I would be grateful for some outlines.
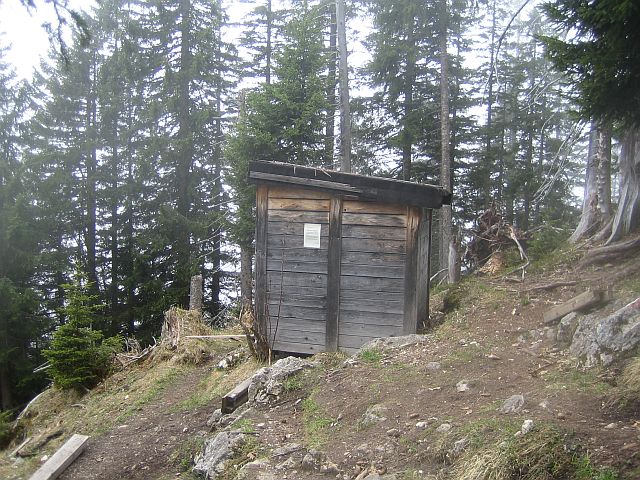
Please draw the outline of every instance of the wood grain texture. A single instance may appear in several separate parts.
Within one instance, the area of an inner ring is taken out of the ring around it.
[[[369,312],[358,309],[352,309],[341,308],[341,322],[362,323],[372,325],[384,326],[402,328],[403,324],[403,315],[400,313],[396,314],[383,312]]]
[[[394,227],[374,226],[350,225],[344,225],[342,228],[342,238],[371,238],[387,240],[396,240],[405,241],[406,234],[403,228]]]
[[[392,253],[405,254],[405,242],[401,240],[391,240],[367,238],[343,238],[343,249],[348,252],[379,253]]]
[[[282,210],[273,210],[269,212],[269,220],[297,223],[315,223],[328,224],[328,212],[302,212]]]
[[[282,186],[272,185],[269,189],[269,198],[290,199],[311,199],[328,200],[332,197],[330,193],[302,188],[296,188],[292,186]]]
[[[330,200],[308,199],[291,199],[269,198],[269,208],[272,210],[305,211],[325,212],[329,212]]]
[[[356,213],[343,213],[343,225],[385,226],[390,227],[406,227],[406,216],[404,215]]]
[[[294,222],[287,222],[271,221],[270,219],[268,226],[268,231],[269,235],[282,235],[299,236],[303,236],[304,232],[304,223]],[[328,237],[328,228],[321,228],[321,236],[325,236]]]
[[[404,283],[402,279],[350,276],[341,275],[340,282],[341,291],[348,290],[356,290],[372,292],[404,292]]]
[[[341,210],[345,213],[362,213],[385,214],[405,215],[406,211],[406,206],[402,205],[384,203],[353,201],[345,201]]]
[[[256,196],[256,264],[255,268],[256,288],[256,318],[258,326],[264,334],[268,322],[267,305],[267,291],[268,287],[267,268],[267,235],[268,213],[268,187],[264,185],[260,185],[257,189]]]
[[[418,235],[422,218],[422,210],[416,207],[409,208],[407,217],[406,240],[406,256],[404,285],[405,303],[403,329],[405,335],[416,332],[417,324],[418,301],[417,294],[417,288],[419,249]]]
[[[327,293],[326,339],[326,351],[338,351],[338,336],[340,312],[341,264],[341,256],[343,241],[341,236],[342,216],[343,199],[340,197],[334,197],[331,201],[331,208],[329,216],[328,276]]]

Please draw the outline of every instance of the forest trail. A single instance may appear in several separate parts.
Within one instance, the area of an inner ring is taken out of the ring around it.
[[[168,388],[164,389],[155,399],[139,407],[132,416],[103,434],[91,438],[85,451],[59,478],[63,480],[108,479],[141,479],[160,478],[164,473],[180,473],[181,453],[198,431],[206,429],[206,421],[211,410],[207,407],[191,409],[180,408],[180,404],[190,397],[204,378],[211,374],[213,362],[201,367],[191,369]]]

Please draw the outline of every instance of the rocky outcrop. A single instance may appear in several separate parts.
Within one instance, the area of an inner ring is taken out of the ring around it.
[[[307,368],[311,368],[315,367],[315,363],[299,358],[290,356],[279,360],[270,367],[264,367],[259,370],[252,376],[248,390],[248,394],[249,402],[266,403],[270,400],[278,397],[283,392],[283,381],[287,378]]]
[[[234,430],[232,431],[223,431],[219,433],[214,437],[207,440],[204,445],[203,452],[196,459],[194,468],[194,472],[208,479],[215,479],[224,472],[224,463],[233,456],[234,452],[245,440],[245,436],[241,431]]]
[[[603,318],[596,312],[580,319],[573,335],[569,349],[572,354],[577,357],[587,366],[593,366],[599,364],[606,366],[617,360],[631,355],[638,350],[640,343],[640,297]]]

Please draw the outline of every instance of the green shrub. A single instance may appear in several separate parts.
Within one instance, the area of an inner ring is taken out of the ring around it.
[[[10,411],[0,411],[0,450],[6,447],[12,439],[14,434],[12,427],[12,416]]]
[[[119,336],[105,338],[101,332],[92,328],[96,313],[102,306],[96,302],[97,296],[87,293],[92,284],[86,282],[82,272],[77,271],[73,284],[65,284],[66,298],[67,303],[61,312],[67,317],[67,323],[59,327],[55,332],[49,349],[43,351],[44,356],[50,363],[49,373],[56,386],[63,389],[75,389],[79,391],[93,387],[108,374],[115,354],[122,350],[123,339]]]
[[[44,351],[45,356],[51,365],[49,371],[55,385],[63,389],[74,389],[79,390],[88,389],[94,386],[108,374],[115,354],[121,351],[122,338],[118,336],[104,339],[102,333],[87,327],[80,327],[73,323],[67,323],[59,328],[54,334],[50,348]]]

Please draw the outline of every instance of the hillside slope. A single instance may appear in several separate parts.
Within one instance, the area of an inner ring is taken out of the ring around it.
[[[616,300],[595,307],[604,316],[620,304],[640,297],[639,258],[629,255],[615,265],[578,267],[580,254],[569,251],[528,272],[524,282],[515,282],[508,276],[468,278],[461,285],[436,294],[433,307],[447,310],[440,325],[428,334],[398,346],[371,346],[352,358],[337,354],[321,354],[312,358],[318,365],[284,381],[282,395],[270,403],[244,406],[241,419],[228,418],[247,438],[227,464],[222,478],[268,479],[291,478],[367,478],[498,479],[540,479],[563,478],[589,479],[640,478],[640,412],[623,406],[625,399],[618,384],[623,363],[586,369],[555,343],[555,331],[542,321],[543,312],[589,288],[608,287]],[[193,478],[190,467],[205,438],[214,435],[206,420],[220,404],[220,396],[259,368],[248,359],[231,370],[219,371],[214,364],[235,346],[227,343],[212,347],[208,361],[196,365],[168,359],[118,373],[82,399],[51,390],[36,402],[25,434],[40,439],[62,432],[25,460],[9,459],[4,452],[0,461],[0,478],[27,478],[43,454],[51,454],[71,432],[92,434],[88,449],[61,478]],[[501,412],[510,397],[515,402],[514,413]]]

